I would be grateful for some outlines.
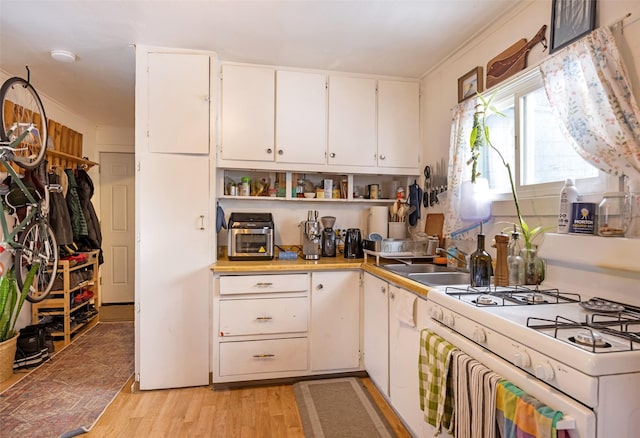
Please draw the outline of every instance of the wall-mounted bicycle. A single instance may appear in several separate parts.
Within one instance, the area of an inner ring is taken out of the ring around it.
[[[0,90],[0,161],[9,175],[14,187],[0,186],[4,214],[0,214],[0,224],[2,228],[2,236],[0,242],[0,277],[6,274],[13,264],[18,285],[21,290],[31,267],[37,265],[37,271],[27,298],[30,302],[39,302],[46,298],[52,288],[58,268],[58,247],[53,230],[48,222],[49,202],[49,190],[55,190],[46,181],[42,181],[45,189],[40,192],[34,187],[27,187],[10,163],[14,163],[21,168],[28,170],[36,169],[44,159],[47,145],[47,118],[40,98],[30,82],[28,73],[26,80],[19,77],[13,77],[4,82]]]

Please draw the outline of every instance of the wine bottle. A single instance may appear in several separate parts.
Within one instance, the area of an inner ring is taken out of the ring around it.
[[[472,287],[485,287],[490,286],[492,271],[492,259],[489,253],[485,249],[485,235],[481,233],[477,235],[477,249],[470,257],[470,282]]]

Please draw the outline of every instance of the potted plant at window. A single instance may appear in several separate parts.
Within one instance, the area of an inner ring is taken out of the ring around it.
[[[23,289],[19,295],[13,267],[8,270],[5,275],[0,278],[0,382],[7,380],[13,373],[13,366],[16,350],[16,345],[18,333],[15,329],[16,322],[32,283],[33,279],[38,268],[38,264],[35,263],[28,274]]]
[[[497,153],[503,165],[507,169],[511,191],[516,211],[517,223],[514,224],[524,238],[525,246],[522,251],[525,264],[525,284],[540,284],[544,279],[545,274],[544,263],[537,255],[537,246],[532,243],[535,238],[547,230],[540,226],[532,228],[527,224],[522,215],[510,164],[505,159],[501,152],[491,142],[489,127],[486,124],[487,112],[503,116],[492,104],[495,93],[487,100],[478,92],[478,97],[481,102],[476,108],[477,110],[474,115],[473,127],[470,136],[471,157],[468,164],[472,165],[471,180],[473,184],[480,174],[477,169],[477,164],[480,154],[480,149],[486,145]]]

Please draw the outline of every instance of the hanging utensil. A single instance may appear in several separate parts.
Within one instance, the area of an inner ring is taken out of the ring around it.
[[[429,205],[429,199],[431,188],[431,167],[427,164],[424,169],[425,183],[425,188],[423,194],[423,200],[422,198],[423,205],[426,209]]]

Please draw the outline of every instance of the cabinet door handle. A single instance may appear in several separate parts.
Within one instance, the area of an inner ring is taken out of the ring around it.
[[[285,152],[281,149],[278,150],[278,155],[283,155],[284,153]]]
[[[333,158],[335,158],[336,154],[332,152],[331,154],[330,152],[330,157]]]
[[[382,160],[386,159],[386,156],[384,155],[380,155],[380,159]]]
[[[274,319],[271,317],[266,316],[264,317],[256,317],[256,320],[259,321],[268,321]]]
[[[322,290],[324,286],[322,285],[324,284],[318,284],[317,287],[318,290]]]
[[[382,286],[380,290],[382,294],[386,293],[386,290],[384,286]]]
[[[272,148],[267,148],[266,151],[269,155],[270,154],[273,152]]]
[[[393,299],[395,298],[395,294],[392,292],[390,292],[390,298]]]
[[[204,223],[204,215],[201,215],[199,216],[200,220],[200,228],[198,229],[202,230],[205,230]]]
[[[252,356],[255,358],[272,358],[276,356],[274,354],[270,354],[266,353],[264,354],[257,354]]]
[[[256,287],[262,288],[271,286],[274,284],[271,282],[258,282],[257,284],[256,282]]]

